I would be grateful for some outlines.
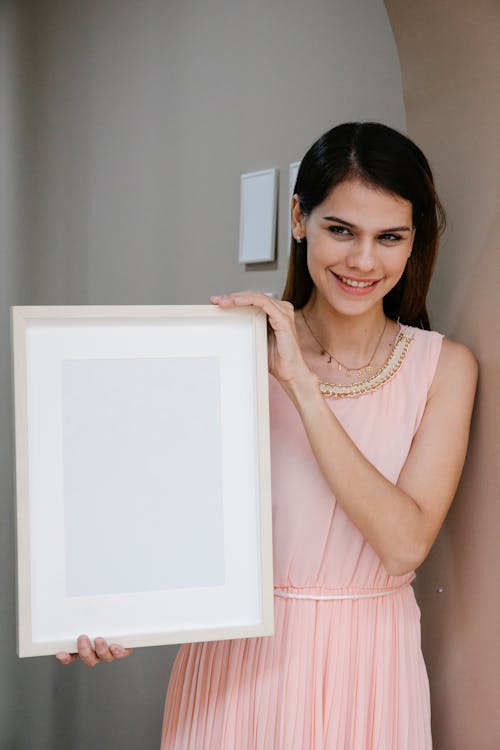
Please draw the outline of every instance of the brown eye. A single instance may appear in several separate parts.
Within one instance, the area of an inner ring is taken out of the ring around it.
[[[390,234],[386,234],[380,235],[379,239],[390,242],[397,242],[402,240],[403,239],[400,235],[394,234],[388,233]]]
[[[345,227],[337,225],[330,225],[327,230],[331,232],[331,233],[343,236],[348,235],[350,235],[350,231]]]

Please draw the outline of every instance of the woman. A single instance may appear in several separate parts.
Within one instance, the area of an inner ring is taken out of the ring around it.
[[[309,149],[300,166],[292,202],[292,248],[284,302],[255,291],[211,297],[220,308],[253,305],[266,311],[270,326],[270,373],[275,603],[275,636],[183,645],[176,657],[167,695],[161,749],[240,750],[425,750],[432,747],[428,681],[420,643],[420,613],[410,584],[429,551],[453,499],[464,461],[477,376],[476,362],[467,348],[430,331],[425,302],[444,216],[435,192],[430,168],[422,152],[402,134],[376,123],[348,123],[329,130]],[[79,643],[83,660],[112,660],[113,652],[99,639],[94,653],[86,638]]]

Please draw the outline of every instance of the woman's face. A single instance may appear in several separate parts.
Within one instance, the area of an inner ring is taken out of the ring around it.
[[[415,230],[412,225],[412,207],[410,202],[398,196],[370,186],[356,179],[343,181],[336,186],[326,199],[307,216],[301,215],[296,196],[293,201],[292,224],[295,236],[307,237],[308,268],[315,286],[315,302],[326,303],[341,314],[352,315],[365,313],[374,306],[381,305],[383,297],[394,287],[402,275],[412,247]]]

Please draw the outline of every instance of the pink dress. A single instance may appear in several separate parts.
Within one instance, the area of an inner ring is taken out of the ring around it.
[[[429,679],[421,650],[420,613],[411,584],[415,573],[392,577],[385,569],[380,559],[332,496],[315,460],[297,412],[279,383],[271,376],[270,381],[275,612],[275,636],[182,645],[174,663],[166,699],[161,749],[168,750],[431,750]],[[357,397],[329,398],[328,403],[363,454],[391,481],[396,483],[421,420],[441,349],[442,335],[406,326],[402,330],[413,337],[397,369],[378,387]]]

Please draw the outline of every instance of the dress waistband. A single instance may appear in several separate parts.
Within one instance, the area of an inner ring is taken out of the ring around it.
[[[324,595],[316,594],[303,594],[288,590],[288,587],[274,587],[274,595],[279,597],[292,599],[321,601],[324,600],[346,600],[370,598],[391,595],[400,591],[409,586],[416,576],[396,587],[388,588],[375,589],[368,591],[363,591],[359,593],[341,593]]]

